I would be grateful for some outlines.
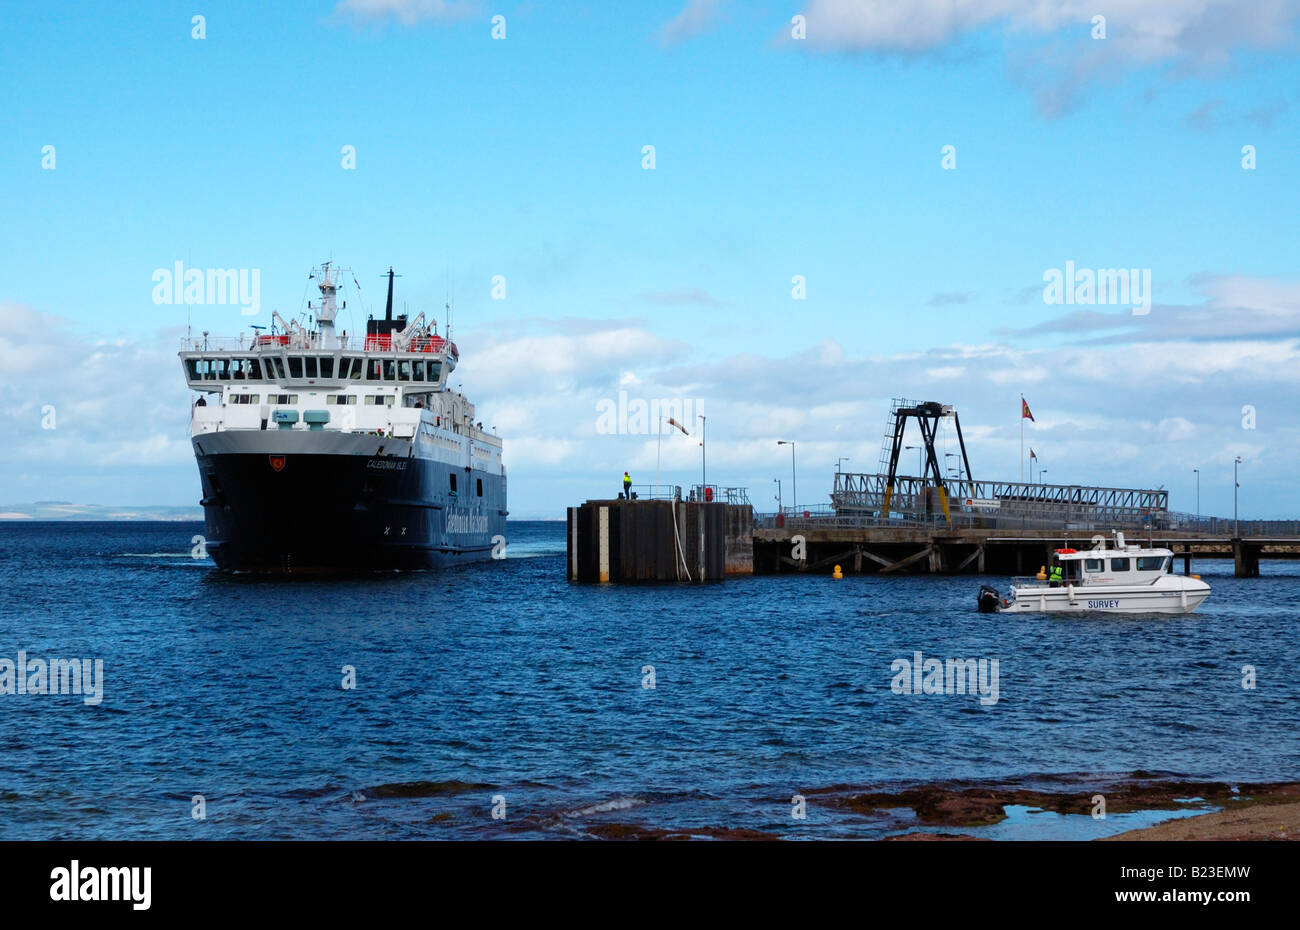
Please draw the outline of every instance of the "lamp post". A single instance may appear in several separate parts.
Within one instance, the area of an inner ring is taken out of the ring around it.
[[[945,458],[956,458],[958,459],[956,472],[957,471],[958,480],[960,481],[962,476],[962,464],[960,456],[956,453],[945,453]]]
[[[658,488],[660,479],[661,447],[662,445],[662,432],[663,418],[661,414],[658,419],[657,430],[657,443],[656,464],[655,487],[651,495],[653,497]]]
[[[795,441],[790,441],[778,440],[777,445],[785,445],[787,444],[791,446],[792,460],[792,510],[797,512],[797,474],[795,462]]]
[[[1234,539],[1239,538],[1238,525],[1238,488],[1240,487],[1238,479],[1238,465],[1244,461],[1241,456],[1236,456],[1234,462]]]
[[[916,446],[908,445],[904,447],[907,450],[917,449],[918,453],[918,479],[924,479],[922,454],[924,450],[923,446]]]
[[[703,499],[704,490],[707,486],[707,470],[706,466],[707,446],[707,418],[703,415],[699,415],[702,425],[702,439],[701,443],[702,453],[702,481],[701,496]]]
[[[847,457],[838,457],[836,460],[836,469],[837,473],[841,473],[841,467],[840,462],[847,461],[851,460]]]
[[[1199,479],[1199,468],[1193,469],[1196,476],[1196,521],[1198,532],[1199,530],[1200,518],[1200,502]]]

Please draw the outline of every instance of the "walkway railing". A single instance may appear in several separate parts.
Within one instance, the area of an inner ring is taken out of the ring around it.
[[[1135,543],[1144,532],[1183,533],[1189,537],[1300,538],[1300,520],[1234,520],[1230,518],[1196,516],[1175,512],[1156,513],[1145,519],[1104,518],[1091,520],[1068,520],[1043,514],[983,514],[951,510],[951,521],[945,520],[942,512],[923,514],[894,511],[886,518],[875,512],[837,512],[829,504],[815,507],[786,508],[780,513],[755,514],[755,529],[907,529],[928,528],[937,531],[949,528],[996,530],[1002,532],[1029,531],[1050,531],[1074,536],[1098,534],[1109,535],[1111,530],[1125,531]]]

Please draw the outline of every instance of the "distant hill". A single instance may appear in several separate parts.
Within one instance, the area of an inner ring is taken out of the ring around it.
[[[25,504],[0,504],[0,521],[198,521],[203,519],[202,507],[126,506],[115,506],[92,504],[79,504],[63,501],[39,501]]]

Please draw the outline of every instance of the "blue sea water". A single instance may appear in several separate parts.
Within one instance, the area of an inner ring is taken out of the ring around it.
[[[98,658],[103,660],[104,700],[92,706],[76,695],[0,694],[0,839],[455,838],[580,837],[611,823],[688,831],[740,827],[794,837],[874,837],[907,828],[898,818],[858,815],[826,801],[837,793],[959,778],[1076,783],[1134,770],[1232,782],[1300,779],[1300,639],[1296,633],[1300,562],[1264,562],[1260,579],[1234,579],[1228,560],[1194,565],[1215,590],[1193,616],[1077,619],[975,613],[976,578],[793,575],[733,579],[714,585],[594,586],[566,582],[563,523],[511,523],[506,560],[442,572],[336,579],[229,576],[190,554],[200,524],[178,523],[0,523],[0,657]],[[999,659],[999,701],[984,706],[977,695],[900,695],[891,691],[891,662],[919,651],[926,657]],[[1000,835],[1027,836],[1056,814],[1014,817]],[[808,796],[806,820],[790,817],[795,793]],[[1255,689],[1242,688],[1244,664],[1258,670]],[[346,666],[355,668],[355,688],[343,688]]]

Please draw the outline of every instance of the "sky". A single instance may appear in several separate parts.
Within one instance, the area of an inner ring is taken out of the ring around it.
[[[759,511],[774,511],[777,478],[789,507],[793,440],[799,506],[828,503],[834,470],[876,472],[891,398],[941,401],[959,410],[975,478],[1019,478],[1022,393],[1035,415],[1024,432],[1048,483],[1168,488],[1174,510],[1200,512],[1232,515],[1234,458],[1240,456],[1242,517],[1299,518],[1300,431],[1292,413],[1300,388],[1300,131],[1299,0],[911,0],[851,0],[478,3],[472,0],[144,3],[11,3],[0,10],[0,505],[44,500],[114,505],[195,506],[201,493],[188,435],[189,395],[176,354],[187,328],[232,336],[304,310],[308,272],[327,258],[356,282],[342,329],[382,308],[384,271],[396,268],[398,305],[443,316],[448,299],[462,363],[453,377],[504,440],[513,518],[562,518],[566,506],[616,493],[624,469],[639,483],[700,481],[699,416],[657,442],[656,423],[611,431],[599,412],[620,401],[672,400],[707,418],[707,481],[746,488]],[[260,308],[155,303],[155,271],[183,267],[257,271]],[[1128,268],[1142,298],[1084,285],[1078,273]]]

